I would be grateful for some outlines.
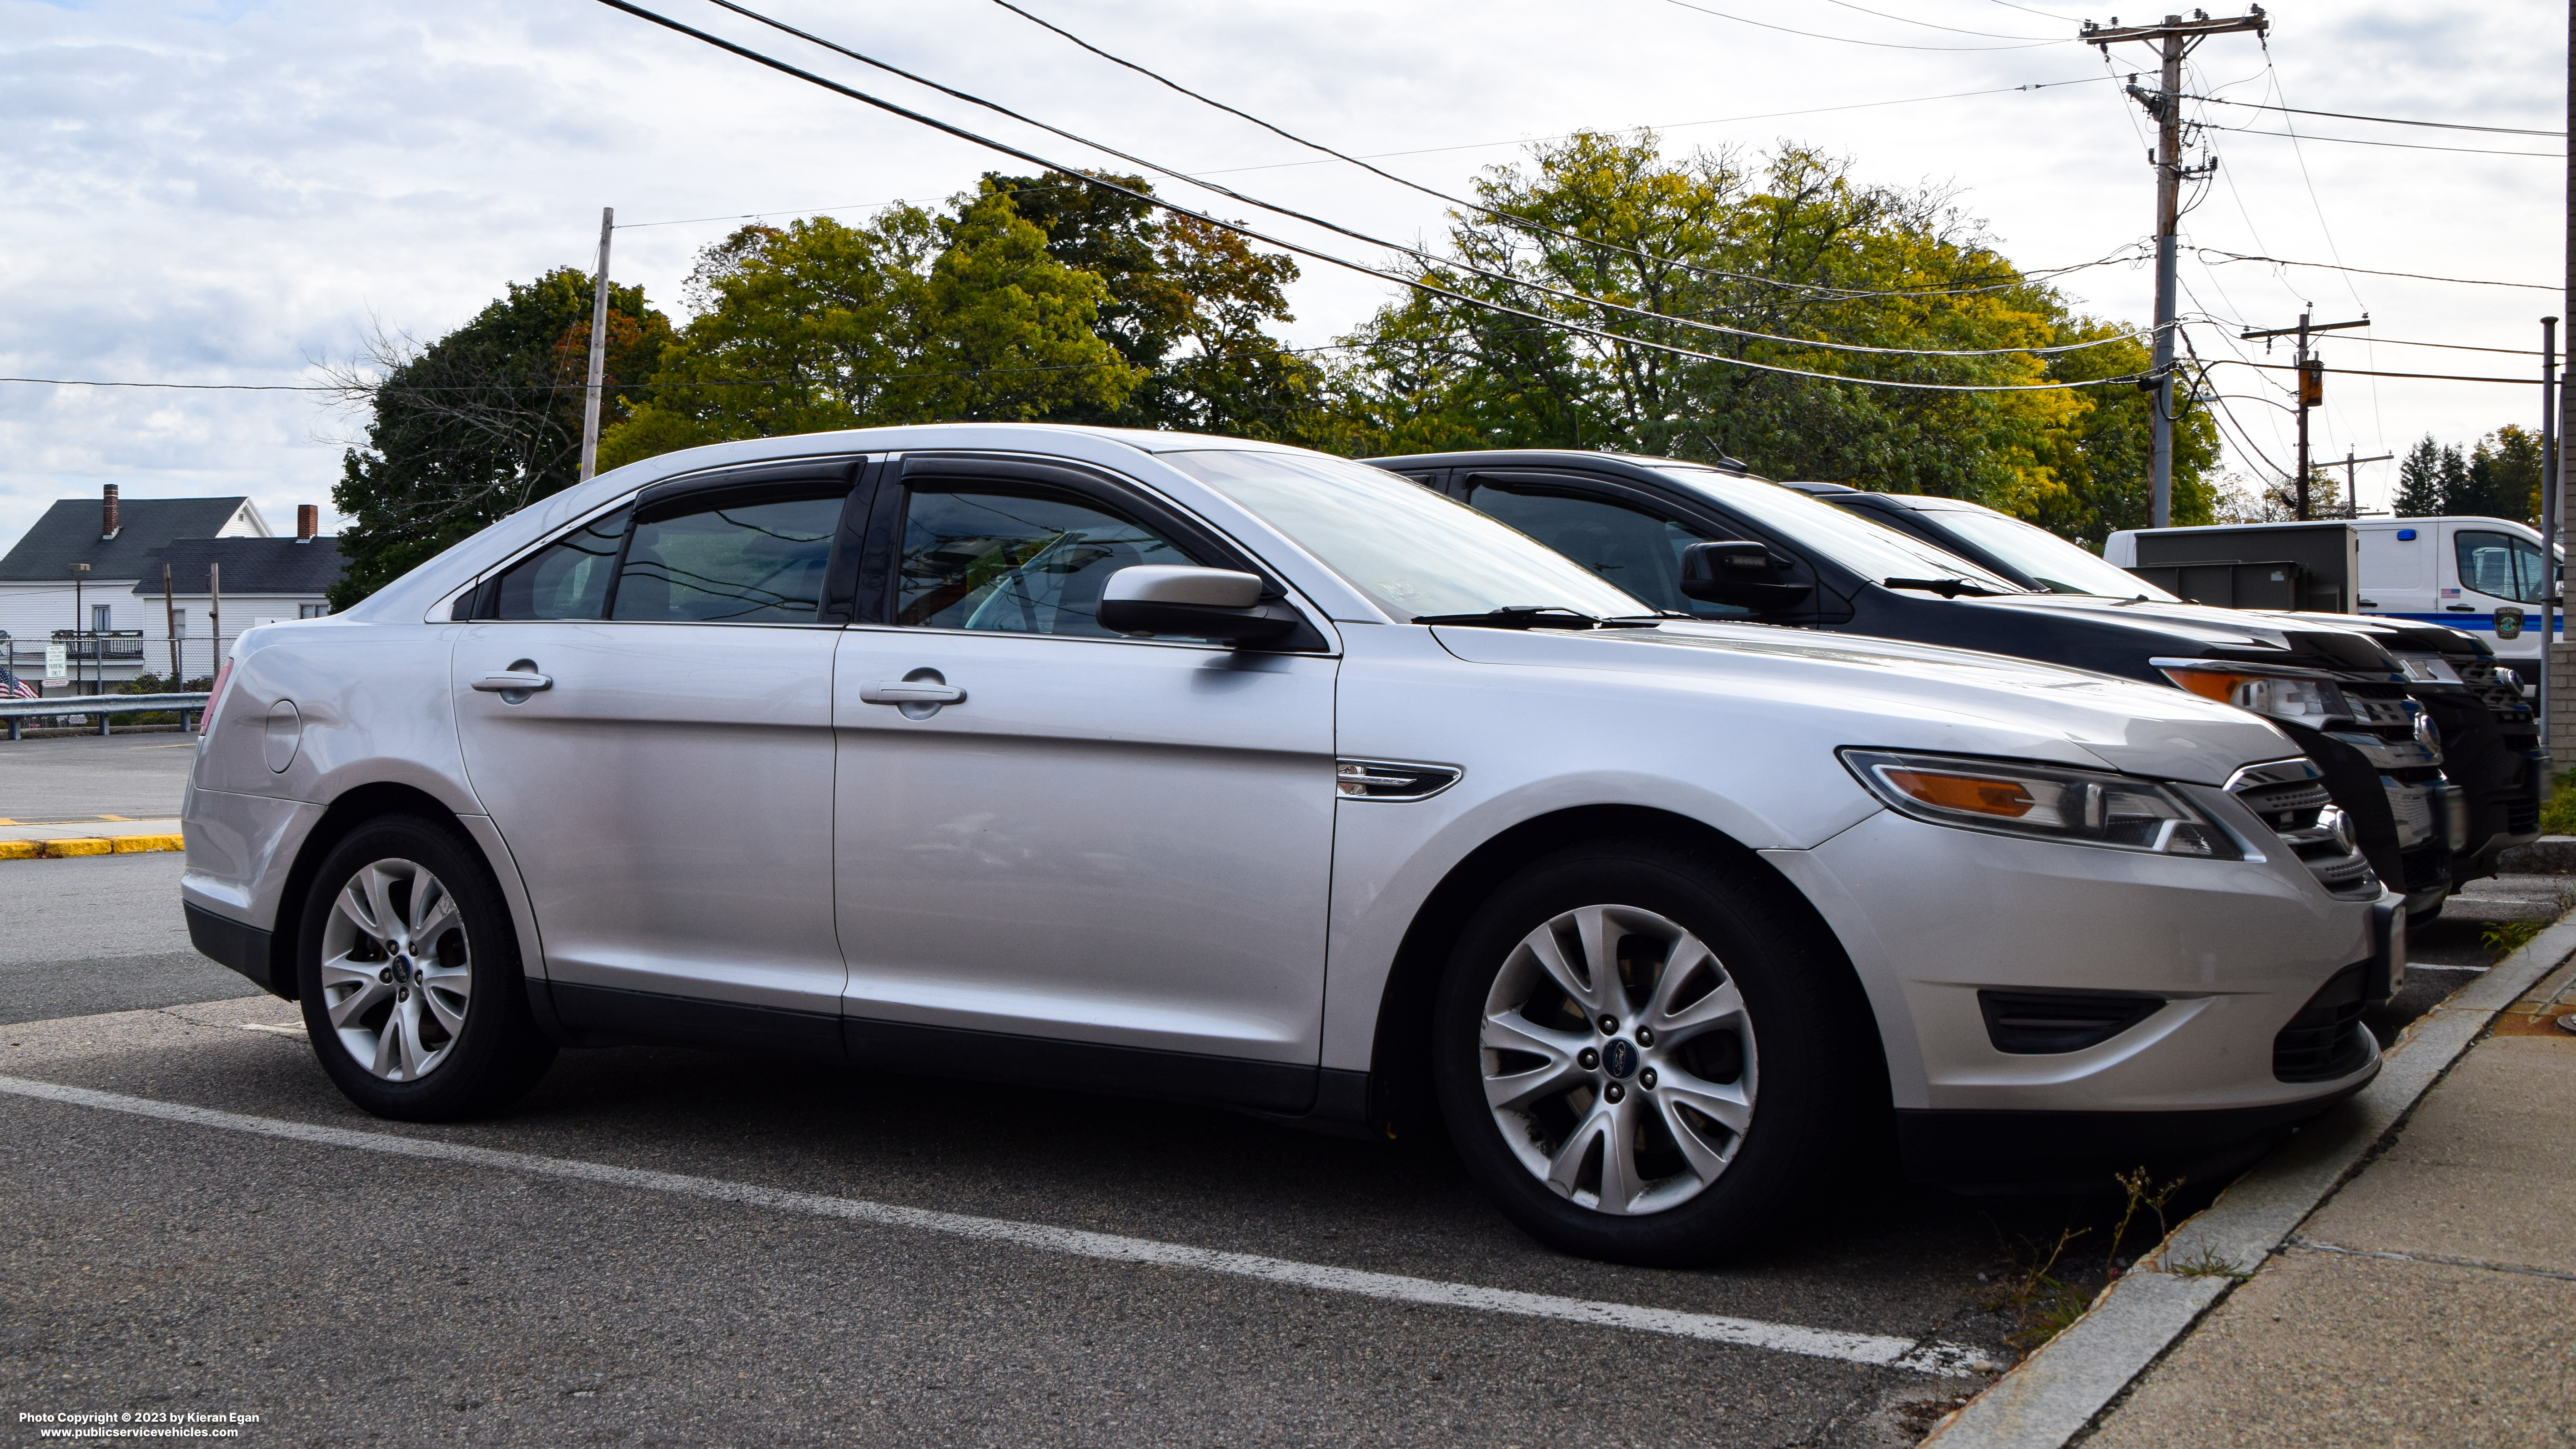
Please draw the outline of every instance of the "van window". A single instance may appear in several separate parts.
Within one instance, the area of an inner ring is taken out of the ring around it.
[[[2427,562],[2431,551],[2422,535],[2430,530],[2419,526],[2416,540],[2400,541],[2396,529],[2360,529],[2358,541],[2360,584],[2363,590],[2414,590],[2428,587]]]
[[[2461,587],[2480,594],[2521,603],[2539,603],[2544,599],[2546,575],[2537,544],[2499,532],[2462,530],[2453,536]]]

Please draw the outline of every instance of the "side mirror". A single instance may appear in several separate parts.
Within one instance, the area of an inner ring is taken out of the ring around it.
[[[1120,569],[1107,579],[1096,616],[1102,626],[1116,633],[1207,638],[1238,646],[1271,642],[1295,632],[1304,621],[1287,605],[1261,603],[1263,581],[1256,574],[1192,566],[1139,565]]]
[[[1764,544],[1753,541],[1726,540],[1693,545],[1683,550],[1679,592],[1699,601],[1734,605],[1760,611],[1776,611],[1797,605],[1812,592],[1812,585],[1784,582],[1789,562],[1775,557]]]

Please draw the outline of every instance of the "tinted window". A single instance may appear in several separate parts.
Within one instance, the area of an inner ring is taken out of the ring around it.
[[[506,571],[499,580],[496,604],[487,617],[515,621],[597,619],[602,615],[618,548],[629,514],[624,508],[587,525]]]
[[[2026,593],[2017,585],[1941,548],[1780,485],[1687,465],[1657,465],[1661,472],[1763,528],[1773,531],[1782,541],[1823,555],[1868,578],[1957,578],[1994,593]]]
[[[909,498],[898,578],[896,623],[911,626],[1103,638],[1119,637],[1097,623],[1097,606],[1110,576],[1122,568],[1146,564],[1183,565],[1195,562],[1170,541],[1142,527],[1066,495],[915,491]]]
[[[817,617],[824,578],[847,490],[825,496],[723,503],[637,524],[619,575],[610,617],[620,620],[692,622],[813,622]]]
[[[2175,600],[2172,595],[2075,544],[2021,520],[1983,509],[1943,508],[1929,514],[1936,527],[1947,528],[2033,578],[2051,592],[2129,599]]]
[[[2522,603],[2539,603],[2544,597],[2544,575],[2538,545],[2517,537],[2489,531],[2462,531],[2455,534],[2455,547],[2461,584],[2470,591]]]
[[[1318,454],[1231,450],[1167,452],[1157,456],[1258,516],[1324,563],[1396,620],[1432,615],[1482,613],[1509,606],[1561,606],[1600,617],[1636,616],[1648,611],[1638,600],[1512,528],[1390,472]]]
[[[1579,497],[1514,489],[1480,481],[1471,487],[1470,504],[1567,556],[1637,598],[1658,607],[1709,617],[1741,617],[1750,610],[1689,599],[1679,591],[1682,552],[1690,545],[1712,539],[1713,534],[1628,504],[1599,497]]]

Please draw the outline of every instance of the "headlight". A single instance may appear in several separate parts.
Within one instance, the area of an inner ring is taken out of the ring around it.
[[[1844,748],[1838,755],[1866,787],[1898,812],[1937,824],[2119,849],[2216,859],[2242,858],[2234,840],[2177,793],[2163,785],[2122,775],[2037,764]]]
[[[2456,669],[2448,660],[2435,655],[2397,655],[2407,678],[2411,682],[2459,684],[2463,682]]]
[[[2518,691],[2524,688],[2517,671],[2507,667],[2496,667],[2493,672],[2493,676],[2496,681]]]
[[[2353,718],[2353,712],[2338,686],[2327,677],[2234,667],[2221,662],[2159,659],[2151,662],[2172,681],[2189,692],[2266,716],[2320,728],[2329,720]]]

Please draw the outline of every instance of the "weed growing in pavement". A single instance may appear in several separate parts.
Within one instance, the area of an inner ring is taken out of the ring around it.
[[[2543,930],[2546,923],[2529,921],[2491,923],[2482,931],[2481,944],[2501,957],[2524,947]]]
[[[2142,1165],[2130,1173],[2115,1174],[2114,1179],[2124,1191],[2125,1200],[2122,1212],[2112,1232],[2106,1256],[2106,1273],[2115,1279],[2130,1267],[2119,1255],[2123,1237],[2142,1209],[2152,1213],[2156,1221],[2155,1242],[2162,1242],[2168,1232],[2163,1211],[2164,1205],[2184,1185],[2185,1179],[2178,1178],[2160,1187],[2155,1186],[2147,1168]]]
[[[2068,1247],[2091,1229],[2068,1226],[2043,1248],[2031,1239],[2021,1239],[2017,1249],[2008,1247],[2006,1269],[1978,1299],[1981,1307],[2005,1316],[2011,1323],[2004,1340],[2018,1350],[2035,1350],[2083,1314],[2092,1296],[2069,1280],[2077,1275],[2059,1268]]]
[[[2233,1261],[2219,1255],[2214,1248],[2204,1245],[2194,1253],[2182,1259],[2167,1262],[2163,1270],[2175,1276],[2188,1277],[2223,1277],[2241,1280],[2250,1279],[2252,1272],[2237,1267]]]

